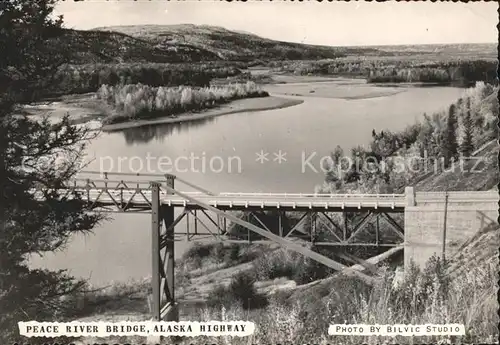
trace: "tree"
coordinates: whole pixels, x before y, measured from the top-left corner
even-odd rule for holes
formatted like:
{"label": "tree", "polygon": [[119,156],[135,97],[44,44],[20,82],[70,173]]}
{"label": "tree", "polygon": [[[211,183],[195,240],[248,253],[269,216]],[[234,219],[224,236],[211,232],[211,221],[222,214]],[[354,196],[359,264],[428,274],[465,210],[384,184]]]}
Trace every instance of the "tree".
{"label": "tree", "polygon": [[326,182],[335,184],[336,189],[340,187],[343,178],[342,173],[348,170],[350,167],[347,166],[349,162],[345,159],[343,150],[338,144],[330,156],[331,160],[325,167],[326,173]]}
{"label": "tree", "polygon": [[[0,43],[2,50],[0,57],[0,173],[1,206],[0,221],[0,322],[0,342],[5,344],[19,339],[17,335],[17,322],[32,319],[51,321],[55,317],[64,317],[67,311],[61,302],[61,297],[79,290],[84,286],[84,282],[76,280],[63,271],[52,271],[30,268],[26,259],[30,254],[41,253],[62,248],[67,242],[70,235],[76,232],[88,232],[102,219],[101,215],[88,212],[84,203],[77,194],[70,197],[61,197],[55,190],[61,186],[78,171],[86,140],[91,139],[90,133],[86,128],[72,126],[67,115],[61,122],[53,124],[47,119],[37,122],[16,114],[20,102],[35,100],[43,94],[38,91],[49,85],[56,70],[67,60],[63,49],[56,49],[58,40],[62,34],[62,18],[52,19],[54,0],[12,0],[0,2]],[[44,199],[34,199],[33,189],[40,189]],[[36,343],[44,340],[36,337],[31,343]]]}
{"label": "tree", "polygon": [[401,148],[400,144],[401,144],[397,137],[395,133],[386,130],[386,132],[381,131],[379,135],[373,140],[370,146],[373,153],[378,157],[386,158],[394,154],[397,150]]}
{"label": "tree", "polygon": [[40,95],[40,91],[51,84],[55,77],[58,68],[68,60],[71,54],[70,49],[61,49],[61,42],[65,32],[61,29],[62,17],[51,19],[55,0],[12,0],[0,2],[0,44],[2,51],[0,58],[0,91],[2,108],[8,104],[12,105],[19,101],[31,100]]}
{"label": "tree", "polygon": [[449,165],[452,159],[456,158],[458,153],[458,147],[456,133],[457,125],[457,121],[455,113],[455,105],[452,104],[449,109],[445,131],[442,145],[443,149],[443,154],[445,166]]}
{"label": "tree", "polygon": [[460,148],[461,153],[465,157],[470,157],[474,149],[473,140],[473,136],[474,126],[473,121],[471,115],[470,99],[469,98],[466,105],[466,109],[463,121],[463,130],[464,132],[462,142]]}

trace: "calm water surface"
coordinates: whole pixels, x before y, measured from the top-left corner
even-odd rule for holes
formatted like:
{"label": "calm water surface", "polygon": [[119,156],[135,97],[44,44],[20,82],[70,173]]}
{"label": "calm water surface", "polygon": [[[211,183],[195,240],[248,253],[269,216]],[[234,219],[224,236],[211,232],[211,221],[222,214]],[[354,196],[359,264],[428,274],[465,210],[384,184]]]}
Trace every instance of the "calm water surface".
{"label": "calm water surface", "polygon": [[[381,130],[385,129],[398,130],[418,120],[424,112],[430,113],[444,109],[463,94],[463,89],[447,87],[419,88],[390,88],[369,86],[355,82],[323,84],[317,92],[309,94],[304,85],[269,86],[269,91],[276,94],[300,94],[305,103],[293,107],[276,110],[228,115],[197,122],[141,128],[101,135],[89,148],[89,158],[96,158],[87,169],[92,171],[101,169],[128,172],[165,173],[177,159],[177,170],[172,172],[193,183],[215,192],[313,192],[315,186],[322,183],[324,176],[320,163],[321,157],[326,156],[338,145],[347,150],[357,145],[368,145],[372,129]],[[75,236],[65,251],[33,259],[33,265],[51,268],[68,268],[73,275],[89,278],[93,284],[102,285],[115,281],[126,281],[132,278],[139,279],[150,275],[150,220],[149,215],[113,214],[114,219],[96,228],[93,235]],[[187,247],[187,243],[179,242],[176,248],[176,256],[181,255]],[[257,152],[267,153],[268,161],[257,162]],[[333,98],[325,98],[327,86],[331,87]],[[280,163],[274,160],[281,150],[283,159]],[[192,165],[188,160],[191,155],[197,158]],[[177,183],[178,190],[190,190]]]}

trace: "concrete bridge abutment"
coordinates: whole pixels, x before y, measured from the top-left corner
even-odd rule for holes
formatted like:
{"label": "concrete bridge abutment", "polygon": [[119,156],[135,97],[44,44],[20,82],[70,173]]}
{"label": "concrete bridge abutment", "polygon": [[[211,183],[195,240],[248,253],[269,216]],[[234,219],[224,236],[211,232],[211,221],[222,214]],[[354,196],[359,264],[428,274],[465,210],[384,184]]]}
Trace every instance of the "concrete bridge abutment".
{"label": "concrete bridge abutment", "polygon": [[415,192],[411,186],[405,189],[407,204],[405,208],[404,225],[405,232],[404,261],[405,272],[409,267],[412,261],[420,268],[424,268],[428,260],[434,255],[447,260],[452,257],[465,242],[481,231],[493,228],[498,228],[498,218],[499,214],[498,195],[497,191],[479,192]]}

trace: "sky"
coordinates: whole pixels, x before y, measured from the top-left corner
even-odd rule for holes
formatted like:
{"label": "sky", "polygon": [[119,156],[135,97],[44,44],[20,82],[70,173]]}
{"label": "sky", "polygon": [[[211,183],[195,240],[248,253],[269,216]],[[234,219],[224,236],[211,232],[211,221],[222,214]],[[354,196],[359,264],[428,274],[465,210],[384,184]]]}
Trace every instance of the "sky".
{"label": "sky", "polygon": [[206,0],[202,1],[130,0],[89,0],[76,2],[68,0],[59,3],[56,7],[56,13],[64,15],[65,27],[79,29],[90,29],[103,26],[157,24],[163,25],[176,24],[200,24],[221,26],[231,30],[246,31],[263,37],[285,41],[336,46],[416,44],[451,43],[493,43],[497,41],[498,4],[494,2],[455,3],[451,2],[387,2],[383,3],[371,2],[303,2],[259,1],[251,0],[245,3]]}

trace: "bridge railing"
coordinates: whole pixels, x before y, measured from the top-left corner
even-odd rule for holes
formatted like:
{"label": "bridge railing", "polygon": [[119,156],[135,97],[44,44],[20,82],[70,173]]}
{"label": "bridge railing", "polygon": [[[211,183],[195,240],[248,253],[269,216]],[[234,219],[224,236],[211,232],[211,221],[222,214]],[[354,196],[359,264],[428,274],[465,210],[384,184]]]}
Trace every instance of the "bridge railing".
{"label": "bridge railing", "polygon": [[[286,199],[309,198],[323,199],[334,198],[349,200],[362,200],[366,199],[373,200],[396,200],[404,198],[406,194],[337,194],[315,193],[277,193],[247,192],[223,192],[211,195],[221,198],[237,198],[254,199],[271,198]],[[92,190],[127,191],[133,192],[139,190],[150,190],[151,181],[123,180],[118,180],[100,179],[96,180],[78,178],[70,181],[65,185],[66,189],[84,191]],[[182,192],[194,196],[208,196],[209,194],[197,191],[192,192]],[[165,197],[173,197],[173,194],[167,194],[165,190],[160,190],[161,195]],[[160,189],[166,182],[162,181],[157,181],[160,185]]]}
{"label": "bridge railing", "polygon": [[496,202],[500,199],[497,191],[451,191],[449,192],[416,192],[416,198],[417,204],[422,202],[426,203],[438,203],[445,202],[447,197],[447,202],[460,203],[466,203],[489,202]]}
{"label": "bridge railing", "polygon": [[[106,188],[109,190],[137,191],[139,189],[148,189],[150,186],[151,178],[162,185],[166,184],[166,176],[162,174],[132,173],[112,172],[86,171],[81,171],[80,176],[74,180],[72,188]],[[335,194],[313,193],[272,193],[250,192],[235,192],[213,193],[196,191],[198,192],[184,192],[194,196],[198,196],[216,194],[222,197],[226,196],[230,197],[255,198],[267,197],[272,198],[288,199],[308,197],[313,198],[342,198],[348,200],[359,199],[374,200],[399,200],[405,196],[405,194]],[[478,192],[472,191],[454,191],[448,193],[448,202],[467,202],[498,201],[498,191],[482,191]],[[444,202],[445,198],[445,192],[416,192],[415,197],[417,202]],[[128,177],[143,177],[149,179],[144,181],[132,180],[125,180],[114,178],[119,176]],[[83,175],[100,176],[98,179],[90,178],[84,178]],[[181,182],[186,182],[178,177],[177,178]]]}
{"label": "bridge railing", "polygon": [[[393,199],[402,197],[406,194],[341,194],[319,193],[279,193],[273,192],[269,193],[263,192],[224,192],[222,193],[215,193],[216,195],[238,197],[250,197],[254,196],[261,197],[265,196],[285,198],[308,197],[334,197],[357,198],[361,196],[365,196],[372,199],[375,195],[379,198],[386,199]],[[101,179],[90,179],[91,181],[103,184],[107,183],[107,187],[110,188],[110,184],[115,183],[134,184],[146,187],[150,185],[150,180],[139,181],[135,180],[131,181],[126,181],[118,179],[109,179],[113,176],[130,176],[155,178],[155,182],[161,183],[160,185],[165,183],[165,175],[159,174],[127,173],[87,171],[81,172],[84,174],[98,175],[102,177]],[[203,195],[208,193],[198,192],[188,192],[189,194],[196,195]],[[88,178],[84,178],[80,177],[75,180],[82,181],[90,180]]]}
{"label": "bridge railing", "polygon": [[[213,193],[201,189],[182,193],[207,200],[207,196],[214,196],[218,200],[233,200],[254,202],[261,201],[291,201],[311,198],[315,202],[343,201],[349,203],[353,202],[364,203],[394,203],[400,206],[405,203],[406,194],[338,194],[314,193],[238,192],[231,192]],[[88,197],[95,197],[100,191],[104,191],[110,196],[123,198],[123,196],[133,197],[132,194],[149,193],[152,180],[120,179],[110,179],[109,176],[131,176],[154,177],[156,182],[160,185],[160,195],[163,200],[182,200],[178,195],[167,194],[165,187],[167,182],[166,176],[155,174],[142,174],[116,173],[110,174],[93,172],[105,178],[90,178],[78,177],[69,181],[63,186],[64,190],[85,192]],[[454,191],[452,192],[415,192],[416,203],[443,203],[447,201],[455,203],[492,202],[498,202],[498,191],[477,192],[471,191]]]}
{"label": "bridge railing", "polygon": [[[133,191],[139,189],[149,189],[152,181],[147,180],[141,181],[136,180],[108,179],[75,178],[68,181],[64,186],[65,189],[97,189],[120,190],[128,190]],[[288,198],[307,197],[326,198],[331,197],[354,198],[361,198],[365,197],[370,198],[376,198],[391,199],[403,197],[406,195],[404,194],[345,194],[317,193],[293,193],[265,192],[223,192],[219,193],[213,193],[213,195],[232,197],[271,197]],[[184,193],[188,193],[194,195],[206,195],[208,194],[199,191],[193,192],[183,192]],[[165,185],[166,181],[153,181],[158,183],[160,187]]]}
{"label": "bridge railing", "polygon": [[405,194],[348,194],[326,193],[262,193],[256,192],[252,193],[242,192],[225,192],[217,194],[221,196],[240,197],[264,197],[262,196],[285,198],[300,198],[304,197],[325,198],[330,198],[339,197],[343,198],[348,199],[356,198],[357,199],[365,197],[369,198],[392,199],[400,198],[405,196]]}

